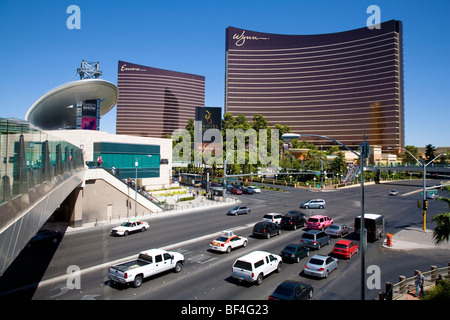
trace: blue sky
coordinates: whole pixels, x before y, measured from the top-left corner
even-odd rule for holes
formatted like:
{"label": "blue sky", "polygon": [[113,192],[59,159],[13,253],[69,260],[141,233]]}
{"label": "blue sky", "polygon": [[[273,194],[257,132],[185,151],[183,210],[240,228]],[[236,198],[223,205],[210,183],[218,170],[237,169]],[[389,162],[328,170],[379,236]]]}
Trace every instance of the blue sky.
{"label": "blue sky", "polygon": [[[405,116],[405,145],[423,146],[430,143],[436,146],[450,146],[449,119],[450,88],[449,84],[450,68],[450,0],[417,1],[413,0],[380,1],[348,0],[184,0],[148,1],[80,0],[0,0],[0,59],[1,63],[0,96],[0,117],[12,117],[23,119],[29,107],[44,93],[66,82],[80,79],[75,72],[82,60],[99,61],[103,74],[101,78],[117,84],[117,66],[119,60],[165,69],[202,75],[206,78],[206,106],[220,107],[224,105],[225,57],[225,29],[229,26],[270,33],[307,35],[338,32],[364,27],[369,16],[366,12],[369,5],[376,5],[381,9],[381,22],[395,19],[403,21],[404,42]],[[69,30],[65,24],[70,15],[66,12],[69,5],[77,5],[81,11],[81,30]],[[116,107],[101,119],[101,130],[115,133]]]}

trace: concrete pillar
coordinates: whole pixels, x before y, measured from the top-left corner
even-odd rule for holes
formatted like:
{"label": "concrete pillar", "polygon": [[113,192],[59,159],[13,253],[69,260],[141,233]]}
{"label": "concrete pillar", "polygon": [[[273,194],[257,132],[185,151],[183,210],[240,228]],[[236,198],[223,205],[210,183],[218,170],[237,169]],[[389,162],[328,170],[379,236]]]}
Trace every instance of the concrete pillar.
{"label": "concrete pillar", "polygon": [[72,210],[70,217],[70,226],[75,228],[76,227],[81,227],[83,223],[83,207],[82,203],[83,193],[83,188],[81,187],[76,187],[69,197],[71,197],[70,206]]}

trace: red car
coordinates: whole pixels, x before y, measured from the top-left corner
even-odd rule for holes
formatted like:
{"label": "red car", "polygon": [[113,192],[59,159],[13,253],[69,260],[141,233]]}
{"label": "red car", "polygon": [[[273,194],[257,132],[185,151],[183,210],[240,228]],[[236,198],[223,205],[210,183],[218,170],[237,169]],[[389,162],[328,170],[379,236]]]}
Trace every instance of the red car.
{"label": "red car", "polygon": [[347,240],[339,240],[335,245],[332,251],[333,254],[337,256],[342,256],[346,258],[352,258],[350,257],[358,252],[358,245],[351,241]]}
{"label": "red car", "polygon": [[231,188],[229,191],[234,194],[238,194],[238,195],[242,194],[242,190],[241,190],[237,188]]}

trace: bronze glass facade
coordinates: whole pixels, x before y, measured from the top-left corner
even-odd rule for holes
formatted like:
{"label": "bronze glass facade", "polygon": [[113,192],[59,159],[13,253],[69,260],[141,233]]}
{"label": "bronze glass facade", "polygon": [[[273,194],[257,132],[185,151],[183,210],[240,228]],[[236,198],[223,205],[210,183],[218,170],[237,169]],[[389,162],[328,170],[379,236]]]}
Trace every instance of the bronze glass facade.
{"label": "bronze glass facade", "polygon": [[[372,145],[397,148],[404,145],[403,74],[402,45],[402,26],[400,21],[393,20],[381,24],[381,29],[363,28],[339,33],[316,35],[283,35],[263,33],[230,27],[226,31],[226,69],[225,112],[230,112],[235,116],[243,113],[250,121],[254,114],[262,114],[271,126],[278,124],[290,126],[292,133],[321,135],[335,139],[352,148],[357,148],[364,138]],[[334,144],[329,140],[305,138],[305,140],[326,145]]]}
{"label": "bronze glass facade", "polygon": [[185,128],[189,119],[195,119],[195,106],[204,106],[205,100],[205,80],[204,76],[165,70],[119,61],[118,72],[118,78],[119,98],[117,103],[116,134],[121,134],[163,138],[166,135],[171,135],[174,130]]}

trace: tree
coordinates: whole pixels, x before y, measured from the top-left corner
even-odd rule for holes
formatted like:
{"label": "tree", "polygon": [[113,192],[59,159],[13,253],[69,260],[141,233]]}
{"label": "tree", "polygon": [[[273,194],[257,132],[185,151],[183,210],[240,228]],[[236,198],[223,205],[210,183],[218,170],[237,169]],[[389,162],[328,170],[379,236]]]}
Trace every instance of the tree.
{"label": "tree", "polygon": [[331,171],[335,172],[337,174],[343,174],[345,170],[345,157],[343,152],[341,150],[334,159],[331,164]]}
{"label": "tree", "polygon": [[430,160],[434,159],[435,155],[434,153],[436,148],[432,144],[428,144],[427,146],[426,144],[425,154],[425,158],[426,156],[427,161],[432,161]]}
{"label": "tree", "polygon": [[[436,245],[442,244],[445,240],[447,242],[449,241],[450,233],[450,212],[435,215],[432,219],[432,221],[436,222],[437,225],[433,232],[433,238]],[[450,210],[450,198],[440,197],[436,198],[439,200],[447,203]]]}
{"label": "tree", "polygon": [[411,146],[405,146],[405,149],[411,153],[414,157],[411,156],[408,152],[405,152],[403,156],[402,164],[404,165],[409,164],[415,164],[418,162],[413,158],[418,158],[418,148],[414,146],[410,145]]}

